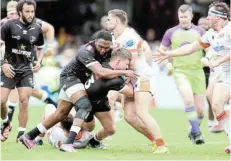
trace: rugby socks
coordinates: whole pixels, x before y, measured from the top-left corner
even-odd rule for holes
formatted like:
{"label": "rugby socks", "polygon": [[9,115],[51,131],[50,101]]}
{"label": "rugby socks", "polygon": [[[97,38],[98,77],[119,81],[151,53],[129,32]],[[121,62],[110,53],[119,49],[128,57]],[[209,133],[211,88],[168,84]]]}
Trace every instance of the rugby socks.
{"label": "rugby socks", "polygon": [[198,119],[199,124],[200,126],[204,117],[204,115],[201,115],[197,117]]}
{"label": "rugby socks", "polygon": [[70,134],[67,139],[66,144],[73,144],[74,141],[78,133],[80,132],[81,128],[77,126],[72,126],[70,130]]}
{"label": "rugby socks", "polygon": [[153,136],[149,133],[146,133],[145,135],[151,142],[155,142],[155,140]]}
{"label": "rugby socks", "polygon": [[18,131],[17,139],[24,134],[24,133],[26,129],[27,128],[20,127],[19,126]]}
{"label": "rugby socks", "polygon": [[191,131],[193,133],[200,132],[199,123],[197,116],[196,108],[193,106],[189,107],[186,107],[185,110],[186,114],[190,124],[191,124],[191,128],[192,126]]}
{"label": "rugby socks", "polygon": [[161,138],[159,139],[157,139],[155,140],[156,144],[157,147],[161,146],[165,146],[165,143],[163,139]]}
{"label": "rugby socks", "polygon": [[13,116],[15,109],[15,108],[17,104],[15,103],[11,103],[13,102],[8,101],[8,106],[9,104],[8,109],[8,116],[10,123],[12,120]]}
{"label": "rugby socks", "polygon": [[228,117],[228,113],[225,111],[224,111],[216,117],[218,122],[219,122],[219,123],[224,129],[224,130],[228,136],[231,141],[231,137],[230,130],[231,130],[230,127],[231,126],[230,121],[231,121],[229,115]]}
{"label": "rugby socks", "polygon": [[42,133],[44,133],[48,130],[41,124],[43,123],[41,123],[36,126],[38,127],[36,127],[27,133],[27,135],[29,138],[27,139],[33,140],[39,135]]}
{"label": "rugby socks", "polygon": [[9,125],[10,123],[8,116],[7,115],[6,119],[3,120],[3,127],[5,127]]}

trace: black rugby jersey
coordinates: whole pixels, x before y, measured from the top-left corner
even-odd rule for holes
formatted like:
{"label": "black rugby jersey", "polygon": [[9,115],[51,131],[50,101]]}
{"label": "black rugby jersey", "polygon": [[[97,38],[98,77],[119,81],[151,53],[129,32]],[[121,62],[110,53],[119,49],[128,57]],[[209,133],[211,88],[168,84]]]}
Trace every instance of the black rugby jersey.
{"label": "black rugby jersey", "polygon": [[96,41],[92,41],[82,46],[78,49],[76,54],[74,58],[64,67],[62,73],[61,71],[61,76],[64,75],[74,75],[78,77],[81,81],[83,84],[92,72],[88,68],[90,65],[98,62],[101,63],[105,61],[108,61],[111,56],[111,50],[106,53],[102,56],[96,51],[95,42]]}
{"label": "black rugby jersey", "polygon": [[[85,88],[88,94],[88,96],[91,102],[99,102],[104,100],[107,99],[107,95],[110,90],[120,91],[125,85],[125,81],[124,77],[121,76],[116,78],[110,79],[106,79],[100,78],[96,75],[93,72],[91,76],[88,80],[87,80],[85,84]],[[104,67],[112,69],[108,63],[106,63],[102,65],[104,66]]]}
{"label": "black rugby jersey", "polygon": [[4,59],[15,68],[16,71],[20,71],[31,70],[32,65],[34,58],[32,52],[35,46],[39,48],[43,47],[44,43],[44,40],[41,28],[37,23],[33,23],[29,25],[26,25],[22,23],[19,19],[14,19],[16,20],[8,20],[1,28],[1,38],[5,43],[5,52]]}

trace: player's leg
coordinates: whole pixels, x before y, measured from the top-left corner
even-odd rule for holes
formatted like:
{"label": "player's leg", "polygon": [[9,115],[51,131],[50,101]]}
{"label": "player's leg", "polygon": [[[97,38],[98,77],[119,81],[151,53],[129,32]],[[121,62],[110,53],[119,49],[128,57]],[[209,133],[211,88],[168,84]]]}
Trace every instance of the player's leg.
{"label": "player's leg", "polygon": [[105,149],[105,147],[102,143],[102,139],[103,140],[108,137],[112,135],[116,132],[114,123],[113,118],[110,111],[106,111],[108,112],[99,112],[95,113],[96,118],[99,120],[102,126],[102,128],[98,131],[96,133],[93,137],[89,142],[89,145],[91,145],[91,147],[96,148]]}
{"label": "player's leg", "polygon": [[17,107],[18,97],[18,92],[16,88],[12,90],[9,96],[8,103],[8,115],[9,121],[12,121],[13,116],[15,109],[16,105]]}
{"label": "player's leg", "polygon": [[32,92],[32,88],[24,87],[26,88],[23,87],[19,88],[18,87],[19,99],[19,115],[18,119],[19,121],[19,125],[17,139],[25,133],[23,132],[25,132],[28,119],[28,105],[30,96]]}
{"label": "player's leg", "polygon": [[6,104],[8,98],[11,90],[15,88],[17,81],[16,82],[15,78],[11,79],[7,78],[3,73],[1,76],[1,85],[0,89],[1,95],[1,118],[3,121],[3,123],[1,125],[1,141],[5,141],[8,137],[10,133],[12,127],[10,122],[8,118],[8,110]]}
{"label": "player's leg", "polygon": [[[44,112],[42,113],[41,122],[45,120],[51,116],[51,115],[55,113],[56,109],[56,108],[55,106],[51,104],[47,104],[44,109]],[[51,133],[52,128],[50,128],[50,129],[45,132],[47,133],[44,133],[36,137],[35,140],[37,145],[43,145],[43,141],[42,139],[45,135],[49,136]]]}
{"label": "player's leg", "polygon": [[51,115],[51,116],[44,120],[40,123],[34,128],[20,138],[20,140],[28,149],[32,149],[34,147],[35,143],[34,139],[39,135],[46,132],[49,129],[59,122],[63,120],[69,113],[73,106],[74,105],[70,102],[60,99],[59,98],[58,105],[57,109],[54,114]]}
{"label": "player's leg", "polygon": [[161,134],[159,126],[156,121],[156,120],[152,118],[152,117],[149,113],[150,103],[152,98],[152,94],[150,92],[146,92],[138,91],[139,92],[135,92],[135,103],[136,113],[138,117],[149,130],[151,134],[151,135],[155,137],[155,144],[153,148],[153,152],[156,153],[167,153],[168,151],[168,150],[165,145],[165,143]]}
{"label": "player's leg", "polygon": [[49,96],[47,92],[43,90],[38,88],[34,88],[32,92],[32,96],[33,96],[42,101],[49,104],[53,104],[56,108],[57,107],[57,103],[54,102]]}
{"label": "player's leg", "polygon": [[191,131],[189,134],[189,136],[193,143],[199,144],[204,143],[199,125],[199,122],[197,116],[196,108],[194,102],[194,98],[193,93],[190,82],[189,81],[186,74],[185,74],[181,72],[174,72],[174,78],[178,88],[180,94],[184,102],[185,107],[185,111],[189,122],[191,126]]}
{"label": "player's leg", "polygon": [[219,79],[220,75],[220,73],[211,72],[210,79],[209,78],[209,83],[206,93],[207,97],[209,101],[210,107],[209,105],[209,110],[208,114],[209,118],[209,131],[212,132],[216,133],[218,132],[222,132],[224,130],[222,126],[218,123],[214,115],[211,105],[212,105],[212,101],[213,91],[215,86]]}
{"label": "player's leg", "polygon": [[6,140],[8,137],[11,129],[11,125],[7,115],[8,110],[7,109],[6,103],[9,95],[10,94],[10,90],[9,88],[1,87],[0,86],[1,98],[1,118],[3,121],[3,123],[1,125],[1,142],[6,141]]}
{"label": "player's leg", "polygon": [[213,96],[212,108],[216,117],[216,118],[221,125],[223,126],[224,130],[228,136],[230,141],[231,139],[230,125],[231,119],[230,121],[230,116],[224,109],[225,104],[229,101],[230,97],[230,83],[228,83],[231,80],[227,80],[227,83],[219,83],[216,84],[214,89]]}
{"label": "player's leg", "polygon": [[155,141],[154,136],[153,137],[149,130],[137,116],[136,112],[134,106],[135,108],[134,98],[132,97],[125,97],[124,106],[123,111],[124,109],[124,117],[125,121],[129,124],[136,130],[140,133],[144,135],[146,137],[153,143]]}

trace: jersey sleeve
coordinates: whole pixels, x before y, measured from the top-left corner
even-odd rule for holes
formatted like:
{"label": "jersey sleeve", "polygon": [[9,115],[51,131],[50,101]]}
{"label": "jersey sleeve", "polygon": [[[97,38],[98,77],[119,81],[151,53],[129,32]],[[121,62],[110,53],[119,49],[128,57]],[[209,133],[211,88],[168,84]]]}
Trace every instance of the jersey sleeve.
{"label": "jersey sleeve", "polygon": [[140,49],[141,49],[142,45],[142,40],[140,36],[136,33],[134,32],[130,32],[129,36],[128,34],[127,36],[124,40],[123,43],[123,47],[130,51],[130,52],[137,51]]}
{"label": "jersey sleeve", "polygon": [[164,35],[162,39],[161,44],[162,45],[166,47],[170,47],[171,45],[171,34],[170,30],[167,30]]}
{"label": "jersey sleeve", "polygon": [[35,44],[37,47],[38,48],[43,48],[44,44],[44,39],[41,28],[40,27],[39,31],[40,29],[38,39]]}
{"label": "jersey sleeve", "polygon": [[227,35],[230,41],[231,39],[231,22],[230,22],[223,28],[224,32],[224,35]]}
{"label": "jersey sleeve", "polygon": [[88,68],[88,67],[92,65],[92,64],[99,63],[95,58],[92,52],[82,49],[80,49],[77,56],[77,59]]}
{"label": "jersey sleeve", "polygon": [[7,21],[7,22],[2,25],[4,26],[1,26],[1,32],[0,39],[4,41],[6,41],[7,38],[10,32],[10,25],[11,21]]}
{"label": "jersey sleeve", "polygon": [[200,47],[207,48],[210,46],[209,38],[210,32],[211,34],[210,30],[206,32],[205,33],[198,41],[198,43],[202,46]]}

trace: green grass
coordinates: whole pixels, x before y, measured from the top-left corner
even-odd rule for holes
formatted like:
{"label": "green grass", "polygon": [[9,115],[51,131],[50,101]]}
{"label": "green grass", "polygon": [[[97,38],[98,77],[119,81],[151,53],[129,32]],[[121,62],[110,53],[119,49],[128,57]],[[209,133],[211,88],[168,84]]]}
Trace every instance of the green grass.
{"label": "green grass", "polygon": [[[16,143],[17,127],[18,126],[17,117],[14,117],[13,124],[13,130],[8,140],[2,144],[1,152],[3,160],[228,160],[230,159],[228,155],[224,153],[224,149],[228,144],[227,138],[224,133],[216,134],[212,134],[208,132],[207,123],[207,119],[205,119],[202,125],[202,129],[206,144],[197,146],[191,143],[187,136],[188,132],[188,123],[183,110],[160,110],[156,109],[151,111],[153,116],[158,122],[165,140],[169,148],[170,152],[169,154],[161,154],[157,155],[151,153],[151,145],[148,140],[131,128],[125,121],[121,121],[116,124],[117,131],[113,138],[107,142],[107,146],[110,150],[90,149],[91,148],[77,150],[77,153],[66,153],[60,152],[49,145],[45,138],[45,145],[28,151],[21,143]],[[27,130],[29,130],[38,124],[43,108],[30,108],[30,115]],[[18,112],[16,109],[15,116],[16,116]]]}

